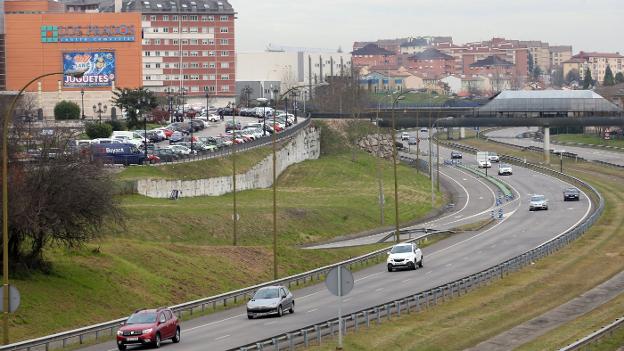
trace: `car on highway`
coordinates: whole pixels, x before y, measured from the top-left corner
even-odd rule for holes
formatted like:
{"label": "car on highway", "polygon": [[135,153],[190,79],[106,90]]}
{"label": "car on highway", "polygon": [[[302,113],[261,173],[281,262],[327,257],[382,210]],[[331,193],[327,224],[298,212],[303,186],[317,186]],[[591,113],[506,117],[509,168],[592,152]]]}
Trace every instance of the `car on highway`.
{"label": "car on highway", "polygon": [[488,160],[491,162],[500,162],[500,159],[496,152],[488,152]]}
{"label": "car on highway", "polygon": [[540,210],[548,210],[548,199],[543,195],[536,194],[531,196],[530,201],[529,207],[529,211]]}
{"label": "car on highway", "polygon": [[500,164],[498,168],[498,175],[513,175],[512,166],[508,164]]}
{"label": "car on highway", "polygon": [[478,163],[478,168],[491,168],[491,162],[488,160],[479,160]]}
{"label": "car on highway", "polygon": [[388,252],[387,265],[388,272],[392,272],[396,268],[401,268],[416,269],[416,267],[423,267],[423,260],[424,258],[421,250],[413,243],[402,243],[393,246],[391,250]]}
{"label": "car on highway", "polygon": [[126,350],[128,345],[147,345],[159,348],[162,341],[170,339],[175,343],[179,343],[181,339],[181,329],[179,321],[175,314],[168,308],[160,308],[156,309],[146,309],[136,310],[123,324],[117,331],[116,342],[119,350]]}
{"label": "car on highway", "polygon": [[579,201],[580,199],[580,190],[576,188],[572,187],[564,189],[563,194],[563,200],[566,201]]}
{"label": "car on highway", "polygon": [[409,140],[410,136],[409,133],[405,132],[402,132],[401,134],[401,138],[402,142],[404,140]]}
{"label": "car on highway", "polygon": [[280,318],[283,314],[287,309],[290,313],[294,313],[295,303],[293,294],[284,286],[269,286],[258,289],[247,304],[247,315],[249,319],[270,315],[276,315]]}
{"label": "car on highway", "polygon": [[462,153],[461,153],[457,151],[451,151],[451,159],[462,159],[463,157]]}

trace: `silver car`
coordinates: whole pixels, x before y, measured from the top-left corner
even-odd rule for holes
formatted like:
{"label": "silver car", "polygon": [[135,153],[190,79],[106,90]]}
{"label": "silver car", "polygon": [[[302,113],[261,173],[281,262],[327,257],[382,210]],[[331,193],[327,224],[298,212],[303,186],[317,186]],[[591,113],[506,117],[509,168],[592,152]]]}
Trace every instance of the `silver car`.
{"label": "silver car", "polygon": [[530,199],[529,210],[531,211],[544,209],[542,210],[548,210],[548,201],[544,195],[532,195]]}
{"label": "silver car", "polygon": [[247,315],[249,319],[270,315],[282,316],[285,310],[287,310],[291,313],[294,313],[295,303],[293,295],[285,286],[268,286],[258,290],[247,304]]}

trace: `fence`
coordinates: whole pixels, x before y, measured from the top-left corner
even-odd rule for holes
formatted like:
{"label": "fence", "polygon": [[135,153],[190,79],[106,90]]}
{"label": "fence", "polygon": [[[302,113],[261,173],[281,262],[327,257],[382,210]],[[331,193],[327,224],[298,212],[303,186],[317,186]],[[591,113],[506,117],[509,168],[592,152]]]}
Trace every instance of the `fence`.
{"label": "fence", "polygon": [[[578,225],[567,232],[533,249],[487,269],[425,291],[416,293],[401,299],[391,301],[369,308],[358,311],[342,318],[343,334],[350,329],[357,331],[360,326],[370,326],[371,322],[378,324],[383,320],[390,320],[394,314],[399,316],[403,313],[417,312],[435,305],[446,300],[463,294],[524,267],[535,261],[553,253],[564,247],[579,237],[592,226],[604,211],[604,200],[599,192],[590,185],[575,177],[544,167],[524,162],[518,158],[502,155],[501,159],[550,175],[554,176],[589,190],[596,197],[598,205],[595,211]],[[323,337],[332,336],[337,332],[338,319],[335,318],[275,336],[274,337],[232,349],[241,351],[262,350],[294,350],[298,345],[308,346],[312,343],[321,344]],[[469,152],[476,152],[476,149],[459,144],[447,143],[449,146]]]}
{"label": "fence", "polygon": [[559,351],[587,350],[591,350],[591,345],[597,342],[603,338],[612,336],[614,332],[623,327],[624,327],[624,318],[620,318],[616,320],[616,321],[581,339],[560,349]]}

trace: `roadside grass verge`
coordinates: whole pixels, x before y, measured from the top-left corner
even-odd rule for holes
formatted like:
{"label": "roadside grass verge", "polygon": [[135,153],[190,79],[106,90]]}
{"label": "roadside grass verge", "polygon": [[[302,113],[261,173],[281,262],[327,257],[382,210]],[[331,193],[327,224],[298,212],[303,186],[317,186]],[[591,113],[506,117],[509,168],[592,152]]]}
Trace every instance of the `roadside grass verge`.
{"label": "roadside grass verge", "polygon": [[597,135],[579,134],[558,134],[550,136],[554,141],[563,142],[572,142],[589,144],[600,145],[606,145],[624,148],[624,139],[619,139],[605,140]]}
{"label": "roadside grass verge", "polygon": [[[232,161],[231,156],[217,158],[157,166],[135,166],[127,167],[123,170],[115,175],[116,179],[121,180],[155,179],[178,180],[191,180],[223,176],[231,176],[232,172]],[[272,146],[264,146],[242,152],[238,152],[236,156],[237,166],[237,174],[241,174],[246,172],[272,153]]]}
{"label": "roadside grass verge", "polygon": [[[487,286],[423,312],[395,318],[392,322],[357,333],[348,335],[345,339],[345,350],[460,350],[473,346],[562,304],[603,282],[624,269],[624,217],[620,216],[624,208],[624,195],[619,192],[624,176],[621,171],[583,162],[567,167],[571,173],[588,181],[602,193],[606,200],[607,207],[602,217],[583,237],[556,253]],[[551,349],[564,346],[606,324],[624,313],[623,295],[615,300],[569,324],[556,329],[529,344],[523,346],[521,350]],[[510,154],[510,149],[491,148],[482,141],[471,140],[471,144],[479,148]],[[332,340],[312,350],[335,350],[336,342]],[[616,345],[621,333],[614,340],[605,340]]]}
{"label": "roadside grass verge", "polygon": [[[272,189],[260,189],[237,193],[239,212],[239,246],[232,246],[232,196],[185,198],[177,200],[153,199],[137,195],[119,196],[126,218],[126,227],[102,233],[102,237],[78,248],[70,249],[51,247],[43,253],[52,266],[51,274],[34,273],[11,276],[11,282],[21,290],[22,304],[16,313],[11,315],[11,342],[28,339],[126,316],[137,308],[170,305],[241,288],[272,280]],[[300,245],[379,227],[377,160],[367,153],[358,151],[355,159],[342,138],[335,134],[325,138],[326,151],[320,159],[307,161],[290,167],[278,179],[278,257],[280,277],[295,274],[364,254],[389,245],[385,244],[328,250],[299,250]],[[420,218],[430,212],[428,179],[407,166],[398,165],[401,220],[407,222]],[[386,223],[393,223],[394,204],[391,162],[383,161],[382,168],[386,200]],[[217,164],[213,167],[230,169],[227,160],[225,165]],[[180,174],[177,169],[167,175]]]}

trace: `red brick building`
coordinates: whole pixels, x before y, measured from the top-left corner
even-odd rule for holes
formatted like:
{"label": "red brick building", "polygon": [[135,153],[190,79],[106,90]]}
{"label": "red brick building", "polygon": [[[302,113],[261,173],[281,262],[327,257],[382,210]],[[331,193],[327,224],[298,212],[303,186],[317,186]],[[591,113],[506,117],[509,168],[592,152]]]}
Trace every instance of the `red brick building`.
{"label": "red brick building", "polygon": [[439,50],[432,48],[430,48],[408,57],[408,67],[414,71],[420,73],[425,73],[437,76],[451,74],[455,73],[455,58],[452,56],[444,53]]}
{"label": "red brick building", "polygon": [[375,44],[368,44],[363,47],[352,52],[352,65],[355,67],[362,67],[366,66],[371,67],[388,68],[397,66],[397,55],[393,52],[387,50],[380,47]]}

